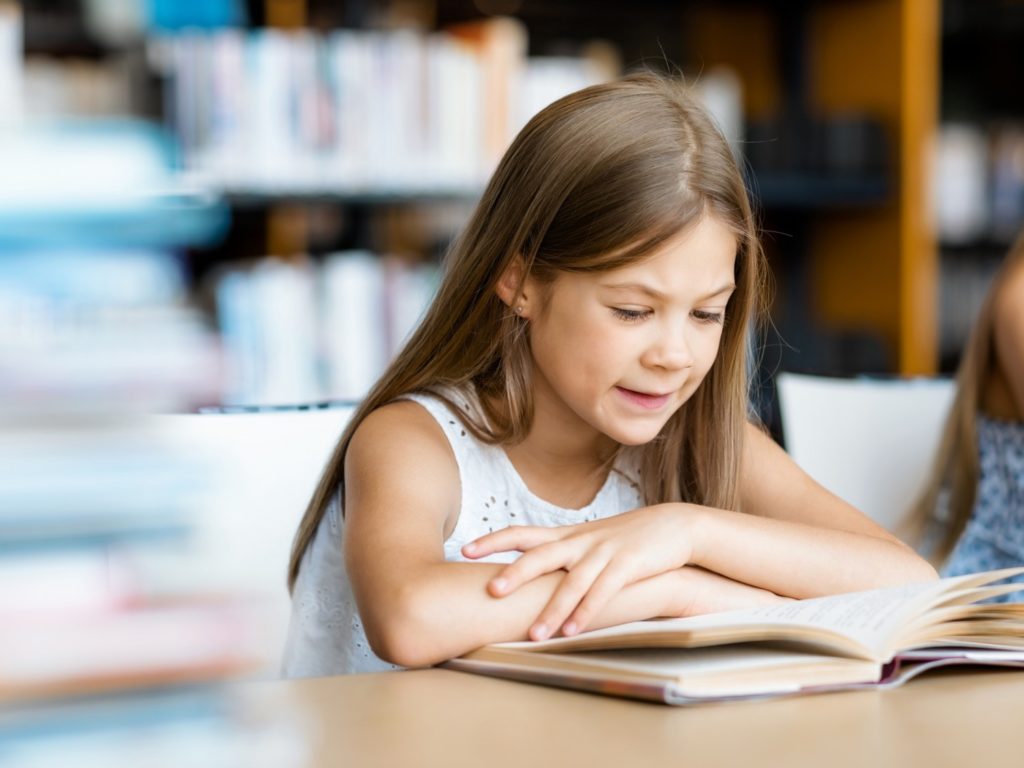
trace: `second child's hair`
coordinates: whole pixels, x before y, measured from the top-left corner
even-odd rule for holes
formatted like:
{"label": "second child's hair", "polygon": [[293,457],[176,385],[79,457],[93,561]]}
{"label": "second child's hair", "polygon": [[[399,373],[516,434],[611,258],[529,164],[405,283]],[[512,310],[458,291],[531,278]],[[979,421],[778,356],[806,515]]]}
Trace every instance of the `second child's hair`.
{"label": "second child's hair", "polygon": [[343,492],[345,454],[358,424],[372,411],[411,392],[430,392],[444,398],[444,387],[474,385],[487,414],[484,420],[456,408],[472,433],[490,444],[513,444],[527,437],[533,414],[528,321],[514,314],[496,295],[495,288],[508,267],[521,257],[524,273],[545,284],[565,272],[603,272],[640,261],[709,214],[723,223],[736,236],[735,290],[728,303],[719,352],[703,384],[667,423],[654,441],[638,448],[641,486],[646,503],[684,501],[737,510],[739,505],[738,481],[748,404],[747,375],[748,330],[762,311],[763,256],[746,189],[729,146],[692,91],[679,82],[643,72],[579,91],[552,103],[529,121],[503,156],[466,227],[448,253],[439,290],[420,325],[356,411],[332,455],[295,536],[288,574],[289,587],[293,587],[303,556],[334,493]]}
{"label": "second child's hair", "polygon": [[[948,558],[969,521],[974,506],[979,473],[976,420],[987,381],[996,362],[994,351],[994,311],[1000,288],[1008,276],[1016,271],[1024,260],[1024,231],[1018,237],[995,276],[977,317],[962,355],[956,376],[956,395],[947,419],[931,475],[924,491],[909,515],[900,532],[904,538],[922,543],[937,531],[933,552],[927,553],[932,561],[940,564]],[[943,510],[939,510],[940,499],[944,494]]]}

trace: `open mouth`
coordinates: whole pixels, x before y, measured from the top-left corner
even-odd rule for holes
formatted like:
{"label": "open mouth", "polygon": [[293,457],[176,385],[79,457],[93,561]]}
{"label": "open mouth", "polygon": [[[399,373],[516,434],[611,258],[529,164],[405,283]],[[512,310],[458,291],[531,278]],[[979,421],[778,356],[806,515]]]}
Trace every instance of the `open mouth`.
{"label": "open mouth", "polygon": [[618,386],[615,388],[621,396],[629,402],[642,408],[650,410],[654,410],[662,407],[667,404],[670,398],[670,394],[654,394],[641,392]]}

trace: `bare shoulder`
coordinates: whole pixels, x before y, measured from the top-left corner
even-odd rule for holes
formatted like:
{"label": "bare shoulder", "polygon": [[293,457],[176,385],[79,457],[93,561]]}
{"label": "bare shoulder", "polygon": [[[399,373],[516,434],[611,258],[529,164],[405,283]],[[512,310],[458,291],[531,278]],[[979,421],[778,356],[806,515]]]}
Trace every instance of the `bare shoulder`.
{"label": "bare shoulder", "polygon": [[745,485],[753,489],[756,496],[762,495],[766,487],[777,485],[781,487],[789,486],[805,490],[812,481],[781,446],[775,440],[764,427],[757,423],[748,420],[745,426],[741,473],[741,488]]}
{"label": "bare shoulder", "polygon": [[748,420],[745,425],[744,434],[744,461],[757,460],[777,460],[790,461],[789,457],[770,435],[764,427],[752,421]]}
{"label": "bare shoulder", "polygon": [[442,511],[447,515],[458,509],[460,483],[457,463],[447,438],[437,422],[424,407],[417,403],[403,400],[388,404],[371,412],[356,428],[345,456],[346,499],[346,514],[352,506],[385,507],[413,502],[418,508]]}
{"label": "bare shoulder", "polygon": [[755,422],[748,420],[745,426],[742,455],[741,474],[741,496],[749,494],[752,498],[763,499],[767,490],[793,489],[802,492],[814,483],[769,433],[766,428]]}
{"label": "bare shoulder", "polygon": [[405,453],[412,449],[423,459],[427,461],[435,454],[440,454],[455,461],[447,439],[437,422],[422,405],[410,400],[400,400],[377,408],[364,418],[353,435],[349,451],[372,458],[379,453],[392,454],[396,452]]}
{"label": "bare shoulder", "polygon": [[896,541],[894,537],[859,511],[823,487],[801,469],[778,443],[760,426],[749,422],[746,426],[740,484],[741,509],[752,514],[819,527],[844,530]]}
{"label": "bare shoulder", "polygon": [[741,502],[744,510],[767,516],[773,516],[771,503],[765,503],[767,499],[777,495],[785,488],[804,485],[809,479],[761,426],[749,420],[744,427],[740,484]]}

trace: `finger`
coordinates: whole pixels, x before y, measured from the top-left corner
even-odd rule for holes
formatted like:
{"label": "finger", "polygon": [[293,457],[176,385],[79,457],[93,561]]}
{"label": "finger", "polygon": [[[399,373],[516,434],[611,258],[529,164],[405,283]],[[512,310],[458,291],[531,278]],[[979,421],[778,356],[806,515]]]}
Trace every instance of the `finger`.
{"label": "finger", "polygon": [[613,561],[601,573],[595,580],[569,617],[562,626],[562,635],[571,636],[583,631],[588,628],[593,620],[611,600],[617,594],[631,581],[627,575],[626,568]]}
{"label": "finger", "polygon": [[525,551],[556,539],[555,529],[541,526],[511,526],[486,534],[463,546],[462,551],[464,556],[474,559],[498,552],[517,550]]}
{"label": "finger", "polygon": [[541,640],[550,636],[561,626],[576,607],[606,566],[607,560],[598,553],[593,553],[569,571],[531,628],[529,634],[535,640]]}
{"label": "finger", "polygon": [[577,547],[566,541],[557,541],[544,544],[526,552],[513,563],[509,564],[495,575],[489,583],[489,590],[493,596],[503,596],[511,593],[523,585],[545,574],[559,570],[572,568],[581,556],[576,553]]}

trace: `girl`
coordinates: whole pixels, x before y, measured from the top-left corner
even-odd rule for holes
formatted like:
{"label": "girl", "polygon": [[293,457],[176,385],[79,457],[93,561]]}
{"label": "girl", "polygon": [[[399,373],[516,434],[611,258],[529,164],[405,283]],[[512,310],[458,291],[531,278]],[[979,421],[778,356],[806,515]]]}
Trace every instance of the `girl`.
{"label": "girl", "polygon": [[535,116],[508,148],[463,234],[450,252],[440,290],[418,330],[354,415],[320,482],[296,536],[289,575],[294,607],[283,671],[292,677],[434,664],[493,641],[535,638],[652,617],[679,616],[935,577],[933,569],[908,548],[803,474],[769,438],[747,421],[748,333],[760,305],[763,259],[745,187],[726,142],[690,92],[672,81],[643,73],[567,95]]}
{"label": "girl", "polygon": [[[995,278],[962,356],[957,376],[957,391],[930,482],[911,518],[911,532],[917,539],[928,539],[933,561],[944,564],[948,576],[1024,564],[1024,233],[1020,234]],[[1003,600],[1020,599],[1009,594]]]}

